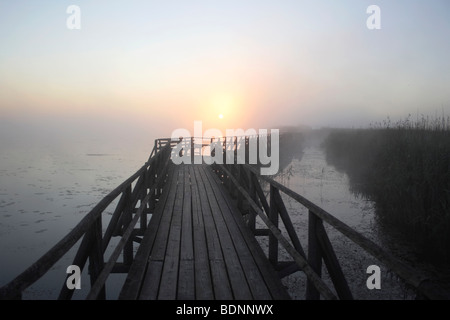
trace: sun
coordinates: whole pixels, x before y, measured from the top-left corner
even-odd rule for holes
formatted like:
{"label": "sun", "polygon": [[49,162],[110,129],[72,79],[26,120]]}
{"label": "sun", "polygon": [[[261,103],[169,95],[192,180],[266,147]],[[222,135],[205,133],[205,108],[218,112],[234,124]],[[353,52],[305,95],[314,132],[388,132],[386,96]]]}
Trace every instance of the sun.
{"label": "sun", "polygon": [[219,116],[219,119],[223,119],[224,118],[223,114],[219,114],[218,118]]}

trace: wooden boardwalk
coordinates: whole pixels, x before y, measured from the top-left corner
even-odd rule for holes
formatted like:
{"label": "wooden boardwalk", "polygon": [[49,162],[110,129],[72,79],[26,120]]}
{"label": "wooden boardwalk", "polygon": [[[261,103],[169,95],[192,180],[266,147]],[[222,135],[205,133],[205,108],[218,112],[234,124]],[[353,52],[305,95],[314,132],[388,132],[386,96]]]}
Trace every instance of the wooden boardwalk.
{"label": "wooden boardwalk", "polygon": [[[302,272],[306,277],[305,299],[354,299],[324,224],[333,228],[398,275],[403,282],[415,290],[419,298],[434,299],[450,299],[450,292],[433,280],[417,272],[350,227],[304,197],[269,177],[260,174],[258,168],[249,164],[249,148],[254,141],[259,144],[260,136],[228,137],[235,141],[230,150],[224,140],[223,152],[233,150],[235,162],[239,151],[244,148],[245,164],[227,164],[225,155],[223,164],[207,165],[173,164],[171,154],[180,142],[187,145],[184,151],[194,160],[205,144],[193,138],[179,139],[157,139],[148,160],[140,169],[107,195],[66,235],[32,265],[0,289],[0,299],[21,299],[24,291],[46,274],[76,245],[76,252],[72,257],[71,267],[77,266],[81,272],[87,265],[91,286],[83,297],[87,299],[105,299],[112,273],[123,273],[127,275],[118,299],[131,300],[209,300],[249,300],[290,299],[280,279],[296,272]],[[297,214],[296,210],[289,211],[283,202],[287,199],[308,210],[307,248],[302,244],[290,216]],[[76,291],[69,283],[73,277],[68,273],[61,282],[58,299],[71,299]],[[266,256],[255,237],[267,237],[268,251]],[[293,260],[279,261],[279,250],[282,246]],[[325,267],[333,286],[329,286],[322,277],[322,271]],[[264,228],[256,228],[256,218],[261,220],[258,226]]]}
{"label": "wooden boardwalk", "polygon": [[255,299],[259,300],[278,299],[290,299],[275,271],[267,259],[248,228],[244,224],[241,214],[236,208],[217,177],[208,165],[182,165],[176,166],[172,164],[169,169],[169,179],[145,234],[120,295],[119,299],[159,299],[170,300],[179,299],[188,300],[199,299],[203,300],[212,299]]}

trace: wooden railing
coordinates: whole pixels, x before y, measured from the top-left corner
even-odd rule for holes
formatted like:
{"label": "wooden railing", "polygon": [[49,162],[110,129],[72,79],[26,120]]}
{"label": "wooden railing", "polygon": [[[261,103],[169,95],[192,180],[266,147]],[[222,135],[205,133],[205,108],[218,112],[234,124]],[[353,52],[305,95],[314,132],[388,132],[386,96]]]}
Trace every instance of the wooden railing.
{"label": "wooden railing", "polygon": [[[234,198],[240,210],[246,217],[247,225],[253,232],[255,236],[268,236],[268,258],[282,278],[300,270],[307,276],[306,299],[354,299],[323,224],[325,222],[344,235],[395,273],[408,285],[415,290],[418,298],[433,299],[450,299],[449,291],[444,289],[436,281],[424,277],[414,270],[350,227],[307,199],[267,176],[260,175],[257,167],[248,164],[236,165],[219,164],[213,167],[224,185]],[[308,209],[308,251],[306,255],[283,200],[281,192]],[[324,262],[336,291],[331,290],[324,282],[321,277],[322,261]],[[294,260],[290,262],[278,262],[279,244],[283,247]],[[259,216],[268,229],[256,229],[255,216]],[[283,235],[279,227],[280,217],[288,236],[289,240]],[[263,181],[268,184],[269,192],[268,200],[262,186]]]}
{"label": "wooden railing", "polygon": [[[105,299],[105,283],[109,275],[116,272],[122,273],[127,272],[133,260],[133,242],[139,242],[147,227],[148,222],[147,215],[152,213],[155,205],[161,195],[162,187],[165,182],[168,164],[170,160],[171,147],[177,142],[170,139],[158,139],[147,162],[139,170],[106,196],[61,240],[52,248],[32,265],[8,284],[0,289],[0,299],[18,299],[22,298],[22,292],[38,280],[52,268],[78,241],[82,239],[72,263],[82,270],[88,260],[91,287],[86,299]],[[104,233],[101,218],[106,214],[105,210],[118,198],[118,201]],[[69,289],[64,281],[58,299],[71,299],[74,291]],[[120,239],[106,262],[105,253],[112,237],[119,237]],[[121,255],[123,262],[116,262]],[[139,221],[139,228],[134,228]]]}
{"label": "wooden railing", "polygon": [[[407,284],[416,290],[418,297],[432,299],[450,299],[449,293],[432,280],[423,277],[374,243],[310,201],[267,176],[259,175],[260,164],[249,165],[249,145],[253,138],[259,149],[259,136],[250,137],[233,137],[228,147],[223,141],[223,164],[215,164],[213,168],[234,199],[241,212],[247,216],[247,225],[255,236],[269,236],[268,258],[282,278],[299,270],[304,272],[308,280],[305,295],[307,299],[354,299],[323,224],[327,223],[381,262],[394,272]],[[105,197],[58,243],[31,266],[9,283],[0,289],[0,299],[20,299],[24,290],[41,278],[72,248],[81,240],[72,264],[84,268],[88,261],[91,286],[86,299],[105,299],[105,283],[111,273],[127,273],[134,259],[133,242],[139,243],[148,225],[147,215],[152,213],[161,194],[164,183],[167,178],[167,170],[171,157],[172,148],[180,142],[191,142],[189,152],[193,160],[195,155],[203,153],[201,149],[211,143],[210,139],[187,138],[176,140],[170,139],[155,139],[155,145],[148,160],[144,166]],[[308,209],[308,251],[306,255],[283,200],[282,193]],[[105,231],[103,232],[102,217],[115,200],[118,200]],[[329,288],[321,277],[322,261],[324,262],[334,286],[335,291]],[[73,290],[68,289],[64,280],[58,299],[72,299]],[[279,244],[287,251],[294,261],[279,262]],[[105,262],[105,253],[113,236],[120,239]],[[268,229],[256,229],[256,215],[261,218]],[[229,147],[233,152],[232,161],[227,161],[225,149]],[[269,186],[269,200],[265,195],[262,184],[263,180]],[[246,164],[238,164],[239,152],[244,146],[245,154],[239,158]],[[284,236],[280,228],[280,217],[289,238]],[[263,141],[271,143],[270,135]],[[139,221],[139,228],[134,228]],[[122,262],[117,261],[122,255]]]}
{"label": "wooden railing", "polygon": [[[207,137],[182,137],[176,142],[180,144],[183,151],[190,155],[191,159],[191,163],[198,164],[203,163],[202,157],[205,156],[204,147],[209,147],[218,144],[218,148],[221,148],[223,157],[220,159],[222,163],[250,163],[250,152],[251,146],[254,146],[254,152],[258,152],[261,137],[265,139],[264,141],[267,145],[269,151],[271,147],[271,134],[264,135],[239,136],[225,137],[215,137],[211,138]],[[258,160],[254,164],[258,164]]]}

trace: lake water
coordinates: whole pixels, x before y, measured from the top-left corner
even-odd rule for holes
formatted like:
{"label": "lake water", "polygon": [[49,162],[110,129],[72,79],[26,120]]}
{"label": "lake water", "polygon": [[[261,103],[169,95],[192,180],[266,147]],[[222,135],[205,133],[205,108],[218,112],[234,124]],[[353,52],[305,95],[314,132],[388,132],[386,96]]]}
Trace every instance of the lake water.
{"label": "lake water", "polygon": [[[150,139],[147,147],[130,145],[126,143],[106,144],[71,144],[69,148],[47,144],[21,146],[13,145],[5,146],[0,156],[0,252],[1,260],[0,286],[6,284],[36,260],[71,230],[98,201],[142,166],[147,159],[153,145]],[[301,159],[294,159],[277,179],[285,185],[309,199],[377,243],[382,244],[385,238],[381,237],[375,221],[372,205],[369,201],[355,197],[349,190],[348,177],[327,164],[322,150],[317,146],[311,146],[304,149],[304,153]],[[368,266],[380,263],[369,256],[339,233],[329,230],[329,234],[355,297],[359,299],[402,299],[410,296],[397,279],[382,266],[382,290],[367,290],[366,283],[367,277],[366,270]],[[55,299],[65,279],[65,268],[72,263],[70,257],[65,257],[52,269],[52,273],[44,277],[23,294],[25,299]],[[304,246],[307,244],[307,211],[289,198],[284,197],[285,203]],[[297,272],[283,280],[293,297],[299,299],[303,297],[305,282],[304,276]],[[117,294],[118,288],[112,288],[111,294]],[[265,238],[260,238],[261,243],[265,245]],[[287,259],[286,254],[282,252],[281,257]],[[124,276],[116,276],[122,280]]]}
{"label": "lake water", "polygon": [[[323,151],[317,144],[305,148],[300,159],[295,159],[284,169],[282,174],[274,179],[308,199],[376,243],[383,246],[386,239],[380,232],[376,221],[372,202],[358,197],[350,192],[348,178],[346,174],[339,172],[333,167],[327,164]],[[330,239],[355,299],[408,299],[413,297],[411,292],[407,291],[399,280],[376,259],[368,254],[344,236],[331,227],[324,223]],[[287,196],[283,196],[284,201],[299,236],[301,242],[307,253],[308,217],[308,210]],[[305,278],[300,272],[283,279],[283,283],[287,286],[292,297],[302,300],[305,290]],[[381,290],[368,290],[366,283],[368,278],[367,269],[370,265],[378,265],[381,269]],[[324,281],[332,287],[332,283],[326,272],[325,266],[323,266]],[[281,260],[291,260],[286,253],[281,253]],[[260,240],[263,244],[265,240]]]}
{"label": "lake water", "polygon": [[[3,148],[0,157],[0,253],[1,259],[0,286],[7,283],[35,261],[55,244],[76,225],[95,204],[118,185],[140,168],[148,158],[154,141],[150,140],[147,148],[123,144],[88,145],[83,143],[72,143],[70,147],[58,146],[43,143],[38,145],[10,145]],[[52,274],[45,277],[29,290],[25,292],[24,298],[37,299],[56,298],[65,277],[65,267],[71,264],[68,256],[53,268]]]}

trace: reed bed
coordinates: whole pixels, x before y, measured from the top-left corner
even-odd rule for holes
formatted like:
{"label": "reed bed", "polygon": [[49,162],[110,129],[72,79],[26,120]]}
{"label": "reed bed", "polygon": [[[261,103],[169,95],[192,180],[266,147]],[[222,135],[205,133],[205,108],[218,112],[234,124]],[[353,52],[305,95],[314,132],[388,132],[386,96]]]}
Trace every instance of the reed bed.
{"label": "reed bed", "polygon": [[450,263],[450,117],[431,119],[423,117],[414,122],[410,118],[394,123],[389,120],[375,124],[367,129],[338,129],[332,131],[324,143],[328,162],[349,175],[353,191],[375,202],[376,213],[382,225],[393,228],[401,233],[407,240],[413,244],[420,256],[429,261],[439,263]]}

